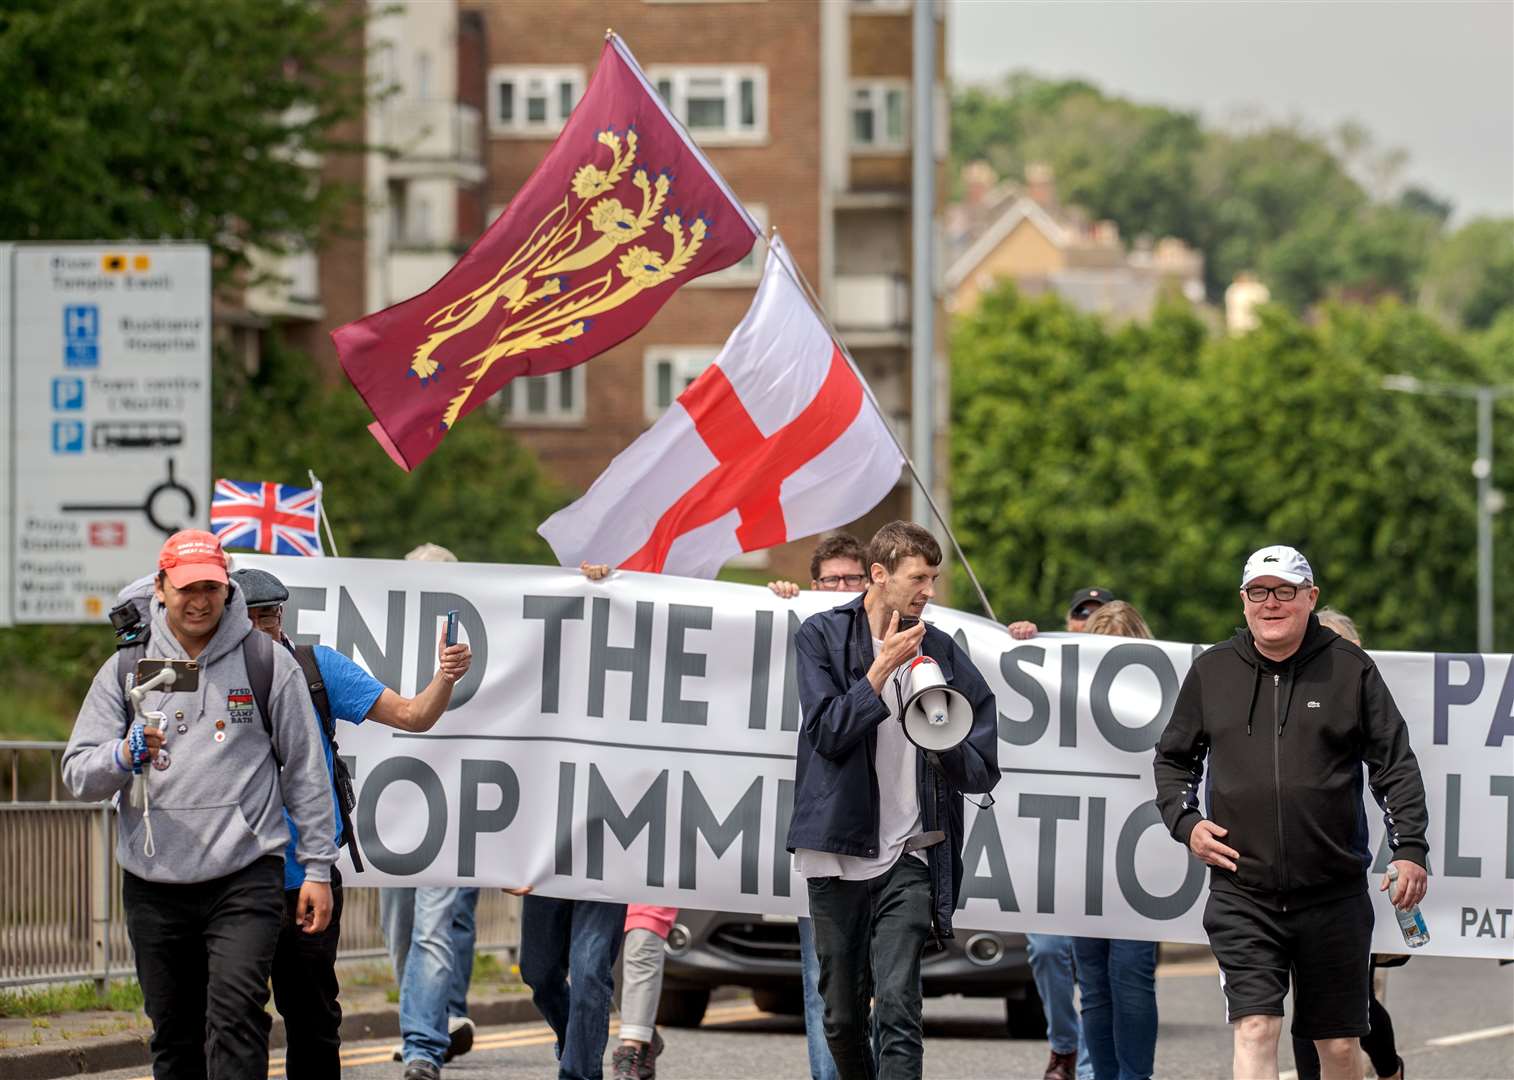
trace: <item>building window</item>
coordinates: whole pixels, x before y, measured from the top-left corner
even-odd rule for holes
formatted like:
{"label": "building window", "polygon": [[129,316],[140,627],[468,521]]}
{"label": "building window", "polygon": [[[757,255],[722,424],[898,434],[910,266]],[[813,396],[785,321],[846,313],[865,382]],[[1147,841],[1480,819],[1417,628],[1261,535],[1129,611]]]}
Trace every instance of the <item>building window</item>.
{"label": "building window", "polygon": [[909,147],[908,110],[909,82],[897,81],[853,82],[851,94],[851,147],[858,150],[898,151]]}
{"label": "building window", "polygon": [[657,420],[689,385],[699,377],[720,352],[720,346],[655,346],[648,349],[645,356],[645,415],[649,422]]}
{"label": "building window", "polygon": [[526,137],[555,134],[559,132],[583,92],[584,76],[582,68],[513,67],[494,67],[489,74],[489,122],[491,135]]}
{"label": "building window", "polygon": [[[743,259],[719,271],[701,276],[688,283],[693,287],[715,287],[750,286],[760,281],[767,247],[764,239],[757,239],[748,253]],[[765,204],[745,203],[746,209],[751,213],[765,239],[769,225],[769,211]]]}
{"label": "building window", "polygon": [[765,69],[753,67],[712,67],[652,68],[647,75],[673,113],[681,120],[698,142],[704,145],[757,142],[766,138],[767,103]]}
{"label": "building window", "polygon": [[499,415],[507,422],[521,425],[544,424],[582,424],[584,414],[586,365],[580,365],[543,376],[521,377],[506,383],[496,398]]}

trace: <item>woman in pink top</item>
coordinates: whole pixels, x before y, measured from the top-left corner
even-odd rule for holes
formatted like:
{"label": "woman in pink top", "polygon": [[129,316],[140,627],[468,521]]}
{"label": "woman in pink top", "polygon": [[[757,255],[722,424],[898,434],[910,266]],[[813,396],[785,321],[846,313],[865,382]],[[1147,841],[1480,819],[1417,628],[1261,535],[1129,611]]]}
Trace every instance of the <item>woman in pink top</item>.
{"label": "woman in pink top", "polygon": [[664,944],[678,912],[678,908],[628,904],[625,926],[620,1035],[621,1043],[612,1056],[613,1080],[655,1080],[656,1060],[663,1048],[663,1041],[654,1028],[662,984],[665,955]]}

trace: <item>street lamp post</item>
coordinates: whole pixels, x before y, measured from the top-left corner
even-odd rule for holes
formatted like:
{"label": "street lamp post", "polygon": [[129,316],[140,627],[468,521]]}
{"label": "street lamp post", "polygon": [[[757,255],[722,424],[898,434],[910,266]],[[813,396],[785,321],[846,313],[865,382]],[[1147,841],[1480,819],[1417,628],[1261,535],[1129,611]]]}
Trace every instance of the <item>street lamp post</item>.
{"label": "street lamp post", "polygon": [[1386,375],[1382,380],[1382,387],[1394,391],[1433,396],[1448,396],[1475,400],[1477,407],[1477,455],[1471,470],[1477,481],[1478,602],[1477,607],[1478,651],[1485,654],[1494,651],[1493,612],[1493,515],[1502,510],[1504,502],[1503,494],[1492,487],[1494,405],[1497,399],[1514,394],[1514,385],[1470,385],[1429,382],[1412,375]]}

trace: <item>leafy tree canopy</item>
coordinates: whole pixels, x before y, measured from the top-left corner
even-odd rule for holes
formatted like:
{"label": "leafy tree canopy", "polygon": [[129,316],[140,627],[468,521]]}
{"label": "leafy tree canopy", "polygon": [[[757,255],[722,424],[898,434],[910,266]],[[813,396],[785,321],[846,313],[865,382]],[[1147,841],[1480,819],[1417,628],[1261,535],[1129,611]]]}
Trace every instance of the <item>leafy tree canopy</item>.
{"label": "leafy tree canopy", "polygon": [[954,98],[952,154],[956,168],[983,159],[1001,176],[1018,180],[1030,163],[1045,162],[1053,167],[1060,200],[1116,222],[1125,238],[1177,236],[1204,253],[1207,291],[1216,301],[1240,270],[1258,271],[1277,299],[1300,313],[1326,299],[1371,300],[1390,293],[1408,301],[1433,294],[1430,310],[1451,323],[1483,328],[1511,301],[1514,275],[1507,272],[1514,245],[1494,243],[1497,224],[1466,236],[1442,236],[1453,206],[1424,188],[1409,186],[1394,195],[1408,157],[1402,150],[1378,148],[1363,126],[1349,122],[1326,134],[1307,131],[1295,124],[1253,123],[1236,130],[1205,129],[1195,113],[1139,103],[1105,93],[1087,81],[1044,79],[1019,71],[996,87],[966,86]]}
{"label": "leafy tree canopy", "polygon": [[[1260,329],[1240,338],[1211,337],[1198,319],[1180,307],[1166,307],[1149,323],[1110,329],[1052,297],[1028,301],[1005,285],[954,326],[952,455],[955,519],[962,543],[1000,615],[1059,628],[1067,596],[1090,583],[1108,584],[1139,606],[1160,637],[1209,642],[1228,636],[1241,617],[1236,591],[1240,567],[1248,552],[1269,543],[1292,543],[1307,553],[1320,576],[1323,601],[1352,613],[1373,648],[1469,650],[1475,647],[1475,429],[1470,402],[1387,392],[1380,379],[1394,372],[1459,382],[1510,379],[1513,320],[1468,345],[1425,316],[1390,300],[1373,307],[1328,305],[1316,325],[1306,326],[1278,307],[1266,308]],[[1502,408],[1497,426],[1500,487],[1514,482],[1514,409]],[[1498,580],[1511,580],[1513,530],[1506,514],[1497,523]],[[1504,604],[1497,612],[1499,644],[1514,641],[1514,611]]]}

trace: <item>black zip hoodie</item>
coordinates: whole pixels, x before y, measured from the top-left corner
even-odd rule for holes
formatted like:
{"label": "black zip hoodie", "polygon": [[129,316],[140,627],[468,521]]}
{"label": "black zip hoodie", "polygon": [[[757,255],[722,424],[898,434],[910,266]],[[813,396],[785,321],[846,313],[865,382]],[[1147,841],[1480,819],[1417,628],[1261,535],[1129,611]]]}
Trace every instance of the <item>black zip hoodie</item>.
{"label": "black zip hoodie", "polygon": [[[1372,792],[1383,809],[1393,856],[1425,865],[1427,813],[1422,781],[1405,723],[1370,656],[1320,624],[1312,613],[1300,648],[1287,661],[1271,662],[1256,651],[1251,633],[1245,629],[1196,658],[1180,690],[1173,713],[1155,752],[1157,804],[1171,835],[1186,846],[1195,824],[1207,817],[1229,831],[1221,841],[1240,853],[1235,872],[1211,867],[1211,888],[1243,892],[1260,902],[1286,909],[1363,892],[1371,862],[1361,769],[1365,763]],[[1199,784],[1203,784],[1207,815],[1200,810]]]}

